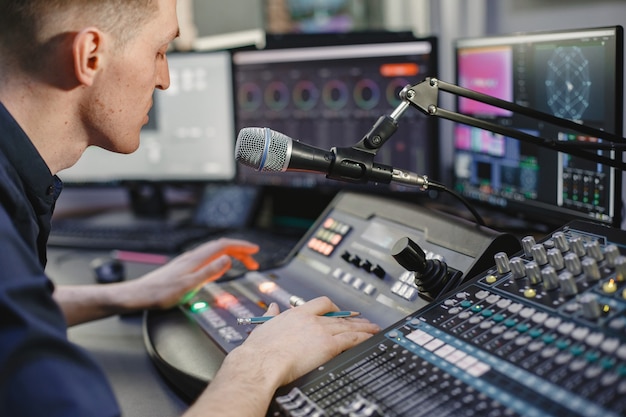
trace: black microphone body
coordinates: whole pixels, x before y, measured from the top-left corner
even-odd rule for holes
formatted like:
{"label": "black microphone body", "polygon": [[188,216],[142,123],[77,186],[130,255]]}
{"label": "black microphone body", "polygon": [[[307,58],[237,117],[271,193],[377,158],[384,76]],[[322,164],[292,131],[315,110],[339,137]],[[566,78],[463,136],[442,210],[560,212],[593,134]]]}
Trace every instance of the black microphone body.
{"label": "black microphone body", "polygon": [[299,171],[323,173],[329,172],[334,162],[335,157],[332,152],[323,150],[297,141],[291,141],[291,152],[288,158],[288,162],[283,171]]}
{"label": "black microphone body", "polygon": [[326,174],[326,178],[355,183],[365,183],[370,181],[380,183],[390,183],[393,177],[394,169],[390,166],[378,164],[373,162],[375,154],[352,148],[333,148],[329,151],[324,150],[296,141],[281,133],[273,131],[269,128],[249,127],[241,130],[238,136],[235,151],[236,160],[259,171],[272,172],[299,171],[321,173]]}

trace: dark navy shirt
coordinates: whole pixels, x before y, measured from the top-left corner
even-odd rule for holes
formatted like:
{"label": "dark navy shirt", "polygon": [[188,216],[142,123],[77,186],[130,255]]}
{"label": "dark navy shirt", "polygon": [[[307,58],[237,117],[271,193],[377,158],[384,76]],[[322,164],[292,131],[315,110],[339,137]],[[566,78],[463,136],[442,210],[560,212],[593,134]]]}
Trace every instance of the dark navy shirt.
{"label": "dark navy shirt", "polygon": [[86,351],[70,342],[67,337],[67,325],[61,310],[52,297],[54,286],[45,274],[46,244],[50,228],[50,221],[54,206],[62,187],[61,181],[52,174],[31,141],[0,102],[0,416],[51,417],[120,416],[119,408],[110,386],[103,372]]}

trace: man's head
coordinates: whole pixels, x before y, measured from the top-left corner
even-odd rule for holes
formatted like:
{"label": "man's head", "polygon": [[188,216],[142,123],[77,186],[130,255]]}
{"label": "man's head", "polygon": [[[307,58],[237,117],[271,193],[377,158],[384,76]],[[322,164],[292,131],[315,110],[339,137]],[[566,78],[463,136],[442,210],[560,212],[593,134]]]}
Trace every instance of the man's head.
{"label": "man's head", "polygon": [[0,48],[3,56],[13,56],[23,70],[32,69],[39,61],[33,58],[43,51],[60,31],[81,26],[96,26],[106,32],[115,34],[118,47],[122,47],[126,42],[137,34],[137,30],[146,22],[155,16],[158,11],[158,2],[154,0],[0,0]]}
{"label": "man's head", "polygon": [[[170,43],[179,33],[176,11],[176,0],[0,0],[0,93],[0,97],[32,139],[53,171],[71,166],[87,146],[94,145],[116,152],[129,153],[138,148],[140,128],[147,122],[147,114],[151,106],[154,89],[166,89],[169,85],[166,52]],[[49,114],[47,124],[29,115],[35,108],[44,109],[46,105],[59,107]],[[47,147],[66,147],[71,155],[64,159],[57,154],[47,158]],[[58,123],[55,132],[48,132],[54,123]],[[55,140],[47,138],[56,134],[60,137]]]}

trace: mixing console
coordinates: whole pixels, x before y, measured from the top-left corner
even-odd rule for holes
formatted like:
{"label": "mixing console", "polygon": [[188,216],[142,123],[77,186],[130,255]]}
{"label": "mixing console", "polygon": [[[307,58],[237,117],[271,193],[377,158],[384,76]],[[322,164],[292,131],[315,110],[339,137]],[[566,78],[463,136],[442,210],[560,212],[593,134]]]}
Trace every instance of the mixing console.
{"label": "mixing console", "polygon": [[369,340],[339,356],[279,391],[272,402],[269,416],[493,416],[626,416],[626,278],[626,232],[590,223],[576,221],[566,225],[538,243],[530,236],[521,240],[522,250],[513,256],[498,252],[493,258],[492,266],[464,285],[400,320]]}
{"label": "mixing console", "polygon": [[468,276],[474,276],[492,264],[494,254],[502,251],[511,255],[520,249],[519,241],[511,235],[502,234],[460,219],[409,204],[373,196],[342,192],[331,204],[297,246],[284,266],[272,270],[250,272],[235,280],[207,284],[182,310],[198,324],[223,352],[228,352],[244,341],[254,325],[237,325],[237,318],[262,315],[270,302],[277,302],[282,310],[290,308],[290,299],[309,299],[326,294],[342,309],[362,312],[363,316],[385,327],[426,305],[447,289],[456,287]]}

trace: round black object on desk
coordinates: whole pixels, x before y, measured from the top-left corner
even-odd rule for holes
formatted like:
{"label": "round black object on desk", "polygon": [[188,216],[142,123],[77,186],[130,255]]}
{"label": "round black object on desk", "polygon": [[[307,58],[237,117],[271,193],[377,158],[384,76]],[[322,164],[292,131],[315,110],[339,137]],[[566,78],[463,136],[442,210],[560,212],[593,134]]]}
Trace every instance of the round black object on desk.
{"label": "round black object on desk", "polygon": [[166,311],[152,310],[144,311],[143,330],[144,343],[147,351],[155,366],[167,382],[185,400],[190,403],[195,400],[215,376],[225,357],[226,353],[206,335],[199,325],[191,320],[178,307]]}
{"label": "round black object on desk", "polygon": [[94,272],[96,281],[99,283],[104,284],[119,282],[123,281],[125,278],[125,266],[121,261],[109,258],[97,258],[90,264]]}

